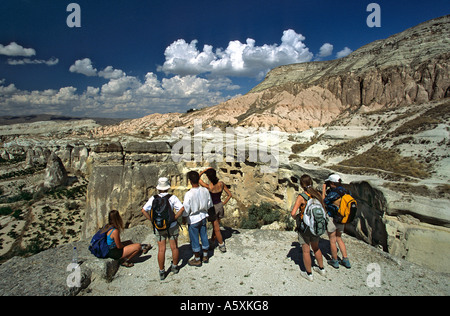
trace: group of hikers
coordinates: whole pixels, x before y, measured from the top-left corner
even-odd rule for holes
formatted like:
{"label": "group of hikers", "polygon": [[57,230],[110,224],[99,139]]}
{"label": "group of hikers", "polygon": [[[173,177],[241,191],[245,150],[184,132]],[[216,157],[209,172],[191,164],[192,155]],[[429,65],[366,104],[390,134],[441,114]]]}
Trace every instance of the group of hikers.
{"label": "group of hikers", "polygon": [[[179,272],[179,251],[178,247],[179,225],[178,218],[182,217],[184,224],[188,223],[188,230],[192,251],[194,255],[187,263],[191,266],[200,267],[204,263],[209,263],[208,253],[216,247],[223,253],[227,251],[220,227],[220,221],[224,216],[224,207],[233,195],[224,183],[217,178],[216,170],[209,168],[200,173],[193,171],[186,173],[192,188],[185,194],[183,204],[178,197],[169,193],[171,186],[169,179],[165,177],[159,178],[156,188],[159,193],[151,197],[143,207],[141,213],[152,223],[158,246],[158,255],[159,275],[161,280],[165,279],[169,272],[176,274]],[[351,197],[351,193],[342,186],[342,180],[338,174],[330,174],[323,184],[322,193],[313,187],[312,177],[306,174],[301,176],[300,183],[303,192],[299,194],[291,211],[291,215],[297,222],[298,239],[302,250],[302,254],[305,271],[301,271],[301,275],[309,281],[313,281],[312,266],[310,251],[311,248],[319,266],[314,266],[313,270],[322,276],[326,274],[321,251],[319,247],[320,236],[326,231],[330,239],[331,258],[327,263],[337,270],[340,265],[351,268],[345,245],[341,237],[346,223],[351,222],[356,212],[356,201]],[[122,266],[133,267],[132,259],[141,253],[145,254],[153,247],[149,244],[144,246],[138,243],[124,245],[120,239],[120,232],[125,227],[118,211],[114,210],[109,213],[108,223],[100,232],[106,234],[109,250],[106,256],[121,261]],[[171,267],[166,271],[165,264],[166,240],[168,240],[172,253]],[[207,229],[207,219],[212,225],[212,237],[208,240]],[[202,179],[204,173],[210,182],[206,184]],[[342,259],[339,261],[337,244],[342,254]],[[222,203],[222,196],[224,190],[227,196]]]}

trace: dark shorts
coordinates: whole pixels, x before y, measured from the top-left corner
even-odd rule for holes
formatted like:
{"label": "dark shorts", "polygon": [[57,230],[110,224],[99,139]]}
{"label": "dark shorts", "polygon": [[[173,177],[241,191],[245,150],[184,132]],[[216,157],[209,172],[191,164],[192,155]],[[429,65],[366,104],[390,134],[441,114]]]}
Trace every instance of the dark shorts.
{"label": "dark shorts", "polygon": [[108,254],[108,258],[113,258],[111,259],[119,260],[123,255],[123,247],[122,249],[116,248],[112,248],[114,249],[110,249]]}
{"label": "dark shorts", "polygon": [[215,221],[216,220],[224,218],[224,209],[223,204],[221,201],[220,203],[214,204],[214,206],[209,209],[208,212],[209,218],[208,216],[208,221],[211,222]]}

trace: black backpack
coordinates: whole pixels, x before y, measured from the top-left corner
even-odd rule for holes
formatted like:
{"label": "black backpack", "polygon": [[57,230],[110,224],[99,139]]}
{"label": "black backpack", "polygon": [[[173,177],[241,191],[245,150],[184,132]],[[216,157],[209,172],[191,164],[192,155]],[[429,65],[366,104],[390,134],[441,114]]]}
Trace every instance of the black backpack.
{"label": "black backpack", "polygon": [[153,228],[159,231],[168,230],[170,226],[175,220],[175,215],[170,204],[169,200],[172,195],[168,194],[163,197],[155,194],[150,215],[152,224],[153,224]]}

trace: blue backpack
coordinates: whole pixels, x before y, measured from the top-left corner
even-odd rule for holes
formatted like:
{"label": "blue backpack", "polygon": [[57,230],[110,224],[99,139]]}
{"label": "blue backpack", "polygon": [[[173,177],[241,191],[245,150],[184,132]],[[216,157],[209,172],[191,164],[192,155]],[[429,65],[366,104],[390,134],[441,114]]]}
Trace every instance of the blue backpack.
{"label": "blue backpack", "polygon": [[98,258],[106,258],[109,252],[110,248],[107,243],[107,234],[109,230],[105,232],[101,232],[104,230],[100,229],[93,237],[91,240],[90,244],[89,249],[92,254]]}

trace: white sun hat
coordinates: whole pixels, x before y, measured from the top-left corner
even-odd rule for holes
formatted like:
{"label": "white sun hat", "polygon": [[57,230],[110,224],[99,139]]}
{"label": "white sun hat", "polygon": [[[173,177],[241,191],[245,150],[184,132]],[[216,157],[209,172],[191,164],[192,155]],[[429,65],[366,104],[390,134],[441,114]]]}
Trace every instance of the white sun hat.
{"label": "white sun hat", "polygon": [[165,177],[162,177],[158,179],[158,183],[156,189],[162,191],[168,190],[171,187],[169,179]]}

